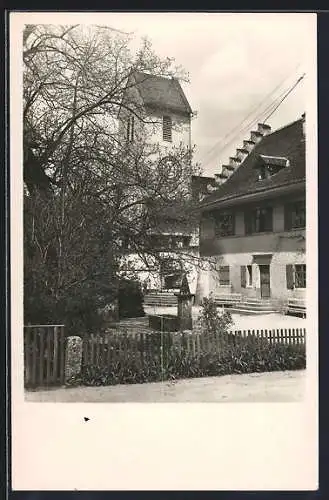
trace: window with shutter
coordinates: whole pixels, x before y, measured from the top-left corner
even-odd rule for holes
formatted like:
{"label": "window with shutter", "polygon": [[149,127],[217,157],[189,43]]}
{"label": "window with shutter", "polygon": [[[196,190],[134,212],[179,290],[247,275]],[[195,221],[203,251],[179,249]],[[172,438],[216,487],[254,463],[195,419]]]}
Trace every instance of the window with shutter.
{"label": "window with shutter", "polygon": [[229,266],[221,266],[219,269],[219,284],[222,285],[229,285],[230,283],[230,277]]}
{"label": "window with shutter", "polygon": [[241,287],[244,288],[245,288],[247,283],[246,282],[246,266],[241,266]]}
{"label": "window with shutter", "polygon": [[134,133],[135,117],[133,116],[129,116],[127,122],[126,138],[128,142],[133,142],[134,140]]}
{"label": "window with shutter", "polygon": [[235,234],[235,218],[233,213],[227,212],[219,213],[221,212],[215,212],[215,235],[218,236],[230,236]]}
{"label": "window with shutter", "polygon": [[306,265],[302,264],[303,265],[295,265],[295,287],[298,288],[306,288]]}
{"label": "window with shutter", "polygon": [[163,140],[168,142],[172,142],[172,120],[170,116],[163,116]]}
{"label": "window with shutter", "polygon": [[301,229],[305,228],[306,224],[306,218],[305,201],[300,201],[285,205],[285,230],[297,229]]}
{"label": "window with shutter", "polygon": [[272,207],[258,207],[251,210],[247,210],[245,213],[245,230],[246,234],[258,233],[263,232],[269,232],[273,230],[273,218]]}
{"label": "window with shutter", "polygon": [[286,277],[287,289],[293,289],[294,287],[294,266],[290,264],[288,265],[286,265]]}
{"label": "window with shutter", "polygon": [[130,119],[128,116],[127,124],[126,137],[127,141],[131,140],[130,139]]}

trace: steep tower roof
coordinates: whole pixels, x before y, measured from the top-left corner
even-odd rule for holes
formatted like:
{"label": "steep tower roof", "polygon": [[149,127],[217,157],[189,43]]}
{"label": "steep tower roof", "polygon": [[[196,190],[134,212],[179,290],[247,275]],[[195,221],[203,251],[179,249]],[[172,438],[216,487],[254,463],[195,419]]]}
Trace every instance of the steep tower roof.
{"label": "steep tower roof", "polygon": [[184,114],[191,114],[192,110],[181,86],[178,79],[174,78],[169,78],[161,76],[156,76],[149,74],[140,72],[136,72],[133,74],[136,81],[137,87],[145,105],[153,108],[157,108],[163,110],[169,110]]}

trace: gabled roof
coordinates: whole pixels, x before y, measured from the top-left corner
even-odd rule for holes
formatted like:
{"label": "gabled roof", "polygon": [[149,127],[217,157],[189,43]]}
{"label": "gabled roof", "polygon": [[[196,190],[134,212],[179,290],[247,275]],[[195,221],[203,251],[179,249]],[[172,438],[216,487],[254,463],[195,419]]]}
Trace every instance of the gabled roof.
{"label": "gabled roof", "polygon": [[159,76],[155,76],[150,74],[139,72],[135,72],[134,75],[140,95],[143,100],[145,105],[154,108],[166,109],[185,114],[191,114],[192,110],[183,91],[178,79]]}
{"label": "gabled roof", "polygon": [[[260,141],[226,182],[219,186],[217,190],[203,200],[201,207],[230,198],[234,198],[245,195],[264,191],[284,185],[305,181],[305,142],[303,132],[303,118],[298,120],[267,135]],[[278,173],[263,180],[258,180],[257,164],[260,160],[264,161],[264,157],[280,157],[289,160],[288,166],[284,166]]]}

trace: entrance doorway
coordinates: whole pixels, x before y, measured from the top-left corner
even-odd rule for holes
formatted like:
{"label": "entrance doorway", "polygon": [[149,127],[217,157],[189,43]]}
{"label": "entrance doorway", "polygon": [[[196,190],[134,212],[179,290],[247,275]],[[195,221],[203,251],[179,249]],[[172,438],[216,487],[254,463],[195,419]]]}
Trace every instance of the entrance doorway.
{"label": "entrance doorway", "polygon": [[270,291],[270,265],[261,264],[260,266],[259,264],[260,272],[260,282],[261,294],[261,298],[269,298],[271,294]]}

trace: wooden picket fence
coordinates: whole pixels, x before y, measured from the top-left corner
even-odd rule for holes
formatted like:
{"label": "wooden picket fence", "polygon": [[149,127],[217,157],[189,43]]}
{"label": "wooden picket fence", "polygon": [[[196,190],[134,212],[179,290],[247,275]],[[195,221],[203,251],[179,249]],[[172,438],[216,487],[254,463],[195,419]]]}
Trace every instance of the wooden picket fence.
{"label": "wooden picket fence", "polygon": [[296,344],[305,344],[306,331],[305,327],[295,329],[276,329],[254,330],[236,330],[229,332],[234,335],[223,335],[219,333],[212,335],[206,335],[195,332],[190,333],[184,332],[119,332],[102,335],[86,335],[83,340],[83,366],[112,366],[117,362],[124,363],[129,357],[138,357],[142,363],[146,360],[152,358],[165,358],[173,349],[185,352],[189,356],[197,356],[204,352],[219,352],[225,343],[238,341],[238,338],[251,336],[273,343],[278,343],[287,345]]}
{"label": "wooden picket fence", "polygon": [[24,383],[25,387],[34,387],[41,386],[60,385],[64,383],[65,373],[65,344],[64,325],[30,325],[24,327]]}

